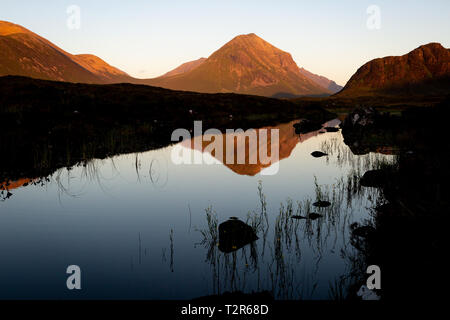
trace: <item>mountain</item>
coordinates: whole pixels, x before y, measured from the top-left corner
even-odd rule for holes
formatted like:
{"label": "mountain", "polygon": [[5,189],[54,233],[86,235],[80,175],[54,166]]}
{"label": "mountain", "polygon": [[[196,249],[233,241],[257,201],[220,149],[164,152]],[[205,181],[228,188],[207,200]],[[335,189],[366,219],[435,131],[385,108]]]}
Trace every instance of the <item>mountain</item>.
{"label": "mountain", "polygon": [[152,85],[170,89],[208,93],[237,93],[281,97],[292,97],[308,95],[328,95],[337,92],[335,83],[323,77],[316,75],[298,67],[289,53],[283,51],[273,46],[256,35],[252,34],[237,36],[207,58],[202,58],[184,64],[160,77],[153,79],[137,79],[110,65],[95,55],[88,54],[74,55],[67,52],[42,37],[19,25],[4,21],[0,21],[0,76],[13,75],[56,81],[100,84],[119,83],[128,83]]}
{"label": "mountain", "polygon": [[133,78],[126,73],[110,65],[103,60],[98,57],[94,55],[88,54],[81,54],[73,56],[73,59],[80,65],[90,72],[99,77],[103,81],[108,83],[127,82],[133,81]]}
{"label": "mountain", "polygon": [[200,58],[200,59],[188,62],[185,63],[181,65],[173,70],[168,72],[162,76],[160,77],[169,77],[181,74],[186,73],[196,68],[202,64],[202,63],[208,59],[205,58]]}
{"label": "mountain", "polygon": [[303,75],[290,54],[279,49],[252,33],[238,36],[227,43],[199,65],[187,72],[145,80],[146,84],[177,90],[193,91],[206,93],[229,92],[267,96],[286,96],[319,95],[329,94],[332,92]]}
{"label": "mountain", "polygon": [[337,84],[336,83],[336,82],[329,79],[323,76],[318,75],[311,72],[303,68],[300,68],[300,72],[313,81],[319,85],[329,90],[330,92],[335,93],[339,92],[343,87]]}
{"label": "mountain", "polygon": [[63,50],[54,44],[21,26],[5,21],[0,21],[0,76],[11,75],[16,75],[49,80],[72,82],[93,83],[108,83],[130,81],[133,79],[123,72],[109,65],[98,57],[91,55],[73,55]]}
{"label": "mountain", "polygon": [[440,43],[429,43],[429,44],[421,46],[406,54],[401,56],[392,56],[375,59],[367,63],[360,67],[347,83],[343,90],[336,95],[337,97],[344,96],[353,96],[351,97],[390,94],[401,95],[417,95],[446,94],[450,94],[450,49],[446,49]]}

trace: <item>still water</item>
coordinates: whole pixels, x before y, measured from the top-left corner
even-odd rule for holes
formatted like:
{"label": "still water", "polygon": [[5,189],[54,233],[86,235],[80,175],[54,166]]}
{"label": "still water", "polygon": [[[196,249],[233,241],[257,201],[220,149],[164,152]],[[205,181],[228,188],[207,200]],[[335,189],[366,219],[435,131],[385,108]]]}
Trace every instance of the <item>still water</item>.
{"label": "still water", "polygon": [[[252,292],[269,291],[277,299],[332,299],[349,284],[358,272],[358,253],[351,241],[350,224],[370,222],[373,208],[381,201],[377,189],[360,187],[357,180],[365,171],[394,160],[392,155],[373,153],[355,156],[344,143],[341,132],[295,134],[292,122],[276,126],[280,131],[280,157],[278,174],[261,176],[262,165],[191,164],[175,165],[171,159],[173,146],[137,154],[127,154],[103,160],[93,160],[87,164],[58,170],[48,177],[23,186],[23,180],[9,185],[12,197],[0,202],[0,299],[189,299],[232,291]],[[224,253],[218,248],[217,226],[233,216],[256,227],[257,240],[230,253]],[[77,264],[81,269],[81,290],[68,290],[66,286],[66,267]],[[324,216],[317,219],[293,219],[292,215],[305,216],[313,211]],[[318,209],[312,205],[316,200],[328,200],[332,206]],[[313,151],[325,151],[329,155],[317,159],[310,156]],[[336,121],[326,125],[337,125]]]}

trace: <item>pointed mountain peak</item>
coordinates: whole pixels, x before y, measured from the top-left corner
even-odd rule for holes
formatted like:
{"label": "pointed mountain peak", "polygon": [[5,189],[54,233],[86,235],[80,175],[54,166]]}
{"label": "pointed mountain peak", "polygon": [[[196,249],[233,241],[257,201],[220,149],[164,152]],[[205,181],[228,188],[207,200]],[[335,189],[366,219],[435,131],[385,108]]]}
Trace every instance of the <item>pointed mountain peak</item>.
{"label": "pointed mountain peak", "polygon": [[239,35],[235,37],[230,41],[223,46],[223,47],[232,46],[255,47],[264,48],[273,48],[278,50],[280,49],[276,48],[268,42],[263,39],[254,33],[251,33],[247,34]]}
{"label": "pointed mountain peak", "polygon": [[236,36],[233,40],[242,39],[262,39],[254,33],[250,33],[248,34],[244,34]]}
{"label": "pointed mountain peak", "polygon": [[[305,95],[318,95],[331,93],[328,89],[319,85],[302,74],[297,65],[290,54],[277,48],[253,33],[236,36],[215,52],[207,59],[192,68],[192,62],[181,67],[171,74],[177,75],[171,77],[165,76],[150,80],[146,83],[171,89],[212,93],[221,92],[230,92],[268,96],[281,96],[285,97]],[[187,72],[178,72],[182,70],[186,68]]]}

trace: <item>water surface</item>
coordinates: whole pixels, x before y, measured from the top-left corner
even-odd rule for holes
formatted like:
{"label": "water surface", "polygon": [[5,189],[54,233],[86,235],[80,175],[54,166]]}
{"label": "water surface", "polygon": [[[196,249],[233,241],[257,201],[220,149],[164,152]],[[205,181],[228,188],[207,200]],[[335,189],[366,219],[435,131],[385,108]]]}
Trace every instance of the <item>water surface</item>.
{"label": "water surface", "polygon": [[[354,155],[344,143],[341,132],[295,134],[292,122],[277,126],[280,130],[280,153],[279,172],[274,175],[261,175],[262,166],[254,165],[175,165],[171,160],[172,146],[137,154],[126,154],[102,160],[93,160],[84,165],[60,169],[44,179],[33,179],[29,185],[23,186],[27,179],[9,184],[11,196],[0,203],[0,299],[86,298],[91,299],[188,299],[231,291],[256,292],[269,290],[276,299],[331,299],[351,282],[358,267],[358,252],[351,243],[350,224],[371,222],[372,209],[380,200],[377,189],[360,187],[356,180],[366,171],[393,160],[393,156],[377,153]],[[214,225],[208,225],[208,214],[212,222],[222,223],[232,216],[257,227],[258,240],[231,253],[223,253],[218,248]],[[82,271],[82,291],[69,291],[66,287],[66,267],[73,264],[79,265]],[[291,215],[306,215],[311,211],[324,216],[316,220],[293,219]],[[311,205],[318,199],[331,201],[332,205],[326,208],[316,208]],[[327,157],[313,158],[310,153],[319,150],[328,153]]]}

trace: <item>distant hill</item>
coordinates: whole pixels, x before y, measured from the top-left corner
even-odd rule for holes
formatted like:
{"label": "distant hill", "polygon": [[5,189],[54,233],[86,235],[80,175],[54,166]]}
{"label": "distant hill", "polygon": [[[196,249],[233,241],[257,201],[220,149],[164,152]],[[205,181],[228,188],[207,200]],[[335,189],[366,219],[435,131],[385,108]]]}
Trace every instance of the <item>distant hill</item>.
{"label": "distant hill", "polygon": [[290,54],[275,47],[254,34],[247,34],[236,37],[215,52],[207,59],[190,71],[182,73],[178,72],[174,75],[145,80],[144,83],[171,89],[201,92],[208,93],[229,92],[267,96],[278,96],[282,95],[291,96],[332,94],[330,90],[321,86],[300,72],[298,67]]}
{"label": "distant hill", "polygon": [[72,55],[42,37],[19,25],[4,21],[0,21],[0,76],[15,75],[47,80],[99,84],[124,83],[143,84],[178,90],[206,93],[236,93],[280,97],[317,96],[325,96],[336,92],[333,82],[325,78],[300,70],[289,53],[283,51],[273,46],[254,34],[237,36],[214,53],[208,58],[202,58],[184,64],[160,77],[152,79],[137,79],[114,67],[98,57],[90,54]]}
{"label": "distant hill", "polygon": [[8,22],[0,21],[0,76],[11,75],[16,75],[42,79],[47,80],[53,80],[71,82],[96,83],[132,82],[134,80],[125,73],[111,66],[96,56],[90,55],[73,55],[63,50],[54,44],[21,26]]}
{"label": "distant hill", "polygon": [[450,94],[450,49],[446,49],[440,43],[431,43],[419,47],[405,55],[401,56],[392,56],[375,59],[367,63],[360,67],[347,83],[343,90],[336,95],[338,97],[351,97],[381,95],[429,95]]}
{"label": "distant hill", "polygon": [[343,89],[343,87],[337,84],[336,83],[336,82],[329,79],[323,76],[318,75],[311,72],[303,68],[300,68],[300,72],[310,79],[312,80],[321,86],[327,89],[332,93],[336,93]]}
{"label": "distant hill", "polygon": [[181,74],[186,73],[196,68],[202,64],[203,62],[207,60],[207,58],[200,58],[200,59],[184,63],[178,67],[173,70],[168,72],[162,76],[160,77],[169,77]]}

